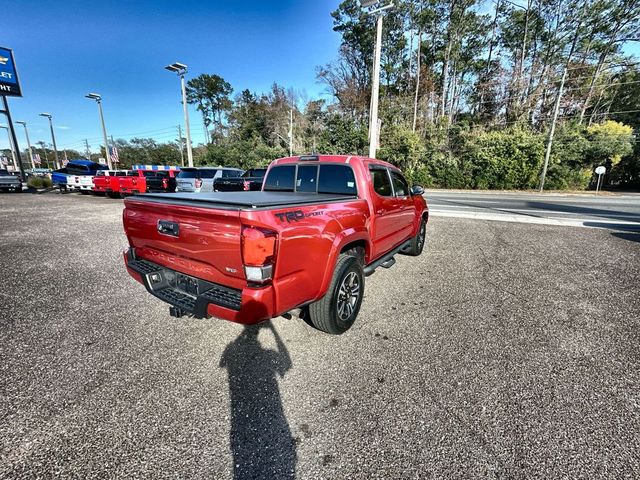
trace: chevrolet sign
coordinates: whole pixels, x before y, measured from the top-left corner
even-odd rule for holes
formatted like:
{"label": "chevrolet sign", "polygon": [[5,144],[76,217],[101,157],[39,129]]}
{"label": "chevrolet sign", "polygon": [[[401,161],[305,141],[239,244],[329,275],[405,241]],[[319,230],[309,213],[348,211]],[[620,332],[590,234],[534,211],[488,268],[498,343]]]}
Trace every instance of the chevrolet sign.
{"label": "chevrolet sign", "polygon": [[21,88],[19,83],[16,69],[12,50],[4,47],[0,47],[0,96],[22,96]]}

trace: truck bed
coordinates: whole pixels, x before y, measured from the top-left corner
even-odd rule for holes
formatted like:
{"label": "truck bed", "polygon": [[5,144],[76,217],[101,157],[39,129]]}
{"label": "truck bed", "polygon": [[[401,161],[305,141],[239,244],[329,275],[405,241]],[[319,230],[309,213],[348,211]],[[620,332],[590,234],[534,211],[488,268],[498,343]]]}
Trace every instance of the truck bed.
{"label": "truck bed", "polygon": [[146,194],[134,197],[136,201],[144,201],[196,206],[205,208],[228,209],[234,210],[243,209],[276,208],[281,207],[339,202],[358,199],[356,196],[290,192],[252,191],[242,192],[180,193],[164,193]]}

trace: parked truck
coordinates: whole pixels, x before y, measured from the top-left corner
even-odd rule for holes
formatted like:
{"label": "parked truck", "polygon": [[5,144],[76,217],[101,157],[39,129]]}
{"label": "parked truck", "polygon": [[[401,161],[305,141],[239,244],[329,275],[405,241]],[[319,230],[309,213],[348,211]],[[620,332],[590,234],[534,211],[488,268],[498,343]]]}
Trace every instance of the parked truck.
{"label": "parked truck", "polygon": [[97,172],[93,180],[93,192],[98,195],[106,195],[110,197],[115,198],[120,196],[119,177],[123,177],[127,175],[128,171],[126,170],[105,170]]}
{"label": "parked truck", "polygon": [[174,316],[216,317],[250,325],[281,315],[297,314],[321,331],[333,334],[343,333],[352,326],[358,314],[364,296],[365,278],[379,267],[391,268],[397,254],[420,255],[424,247],[428,211],[421,186],[410,187],[398,169],[389,163],[357,156],[311,156],[277,159],[269,166],[261,192],[249,192],[150,194],[126,199],[123,214],[124,229],[130,246],[123,257],[129,274],[145,286],[148,292],[170,304],[170,313]]}
{"label": "parked truck", "polygon": [[246,171],[239,177],[235,176],[235,177],[230,176],[217,178],[214,181],[214,191],[257,191],[261,190],[263,181],[266,173],[266,168],[253,168]]}

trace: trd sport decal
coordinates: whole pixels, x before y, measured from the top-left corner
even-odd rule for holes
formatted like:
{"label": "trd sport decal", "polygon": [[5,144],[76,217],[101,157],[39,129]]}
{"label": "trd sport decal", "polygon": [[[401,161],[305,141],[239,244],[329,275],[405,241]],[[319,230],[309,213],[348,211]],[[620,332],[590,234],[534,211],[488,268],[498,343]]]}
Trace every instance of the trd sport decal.
{"label": "trd sport decal", "polygon": [[295,210],[291,211],[283,212],[273,214],[282,222],[286,222],[288,223],[296,221],[296,222],[307,217],[318,216],[325,214],[323,211],[310,212],[305,214],[302,210]]}

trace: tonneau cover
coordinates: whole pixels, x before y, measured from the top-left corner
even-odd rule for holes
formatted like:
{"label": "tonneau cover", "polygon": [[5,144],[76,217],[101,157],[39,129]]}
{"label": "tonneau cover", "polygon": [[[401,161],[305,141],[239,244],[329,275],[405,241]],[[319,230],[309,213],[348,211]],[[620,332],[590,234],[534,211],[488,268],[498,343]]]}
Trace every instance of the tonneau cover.
{"label": "tonneau cover", "polygon": [[189,193],[185,192],[173,193],[153,193],[136,196],[133,200],[197,205],[197,206],[235,209],[239,208],[244,209],[253,208],[276,207],[292,205],[300,205],[335,202],[356,199],[356,196],[328,194],[302,193],[290,192],[253,191],[236,192]]}

